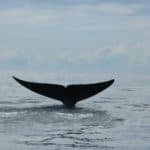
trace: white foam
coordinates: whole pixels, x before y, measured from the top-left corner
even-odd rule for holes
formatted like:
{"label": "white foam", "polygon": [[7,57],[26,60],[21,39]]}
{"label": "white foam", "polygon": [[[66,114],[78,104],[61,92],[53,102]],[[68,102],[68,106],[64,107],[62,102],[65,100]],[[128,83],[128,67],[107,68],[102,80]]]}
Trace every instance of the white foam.
{"label": "white foam", "polygon": [[17,112],[0,112],[0,117],[12,117],[17,115],[19,113]]}
{"label": "white foam", "polygon": [[84,114],[78,113],[73,113],[75,114],[71,113],[63,113],[57,112],[59,113],[55,113],[59,116],[65,118],[71,118],[75,119],[88,118],[93,116],[93,114],[91,113]]}

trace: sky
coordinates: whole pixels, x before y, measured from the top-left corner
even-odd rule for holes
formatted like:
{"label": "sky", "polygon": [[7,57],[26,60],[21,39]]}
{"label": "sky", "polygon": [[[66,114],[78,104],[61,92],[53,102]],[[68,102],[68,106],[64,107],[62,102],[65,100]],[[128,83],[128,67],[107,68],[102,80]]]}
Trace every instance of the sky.
{"label": "sky", "polygon": [[70,0],[6,0],[4,1],[0,1],[0,70],[33,70],[60,71],[85,72],[83,71],[108,72],[115,72],[119,73],[123,72],[138,73],[143,73],[150,74],[150,0]]}

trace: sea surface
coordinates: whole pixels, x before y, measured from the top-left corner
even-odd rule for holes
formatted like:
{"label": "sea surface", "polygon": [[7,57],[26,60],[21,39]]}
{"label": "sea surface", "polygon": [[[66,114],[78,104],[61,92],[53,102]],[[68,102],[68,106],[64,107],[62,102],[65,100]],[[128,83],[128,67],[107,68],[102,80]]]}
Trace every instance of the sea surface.
{"label": "sea surface", "polygon": [[[150,150],[150,78],[145,76],[124,75],[124,76],[117,74],[113,75],[108,73],[101,75],[101,73],[96,74],[82,74],[52,73],[32,73],[28,72],[1,72],[0,75],[0,149],[5,150],[81,150]],[[107,80],[115,78],[115,82],[111,87],[99,94],[93,97],[78,103],[75,109],[65,109],[60,102],[41,96],[30,91],[21,86],[12,79],[12,74],[25,80],[41,82],[58,83],[65,85],[75,83],[87,83]]]}

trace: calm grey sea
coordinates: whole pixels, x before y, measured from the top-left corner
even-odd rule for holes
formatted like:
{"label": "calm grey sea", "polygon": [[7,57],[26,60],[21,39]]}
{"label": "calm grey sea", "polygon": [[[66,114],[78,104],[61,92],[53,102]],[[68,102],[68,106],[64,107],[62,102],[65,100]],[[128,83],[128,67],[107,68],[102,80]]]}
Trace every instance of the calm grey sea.
{"label": "calm grey sea", "polygon": [[[100,72],[98,75],[86,74],[75,75],[59,73],[54,74],[48,73],[12,72],[1,72],[0,77],[0,149],[5,150],[73,150],[113,150],[111,149],[120,150],[150,150],[150,78],[146,77],[123,76],[119,75],[112,76],[108,74],[101,76]],[[66,109],[62,107],[61,103],[33,93],[22,87],[11,78],[12,74],[22,79],[32,81],[58,83],[66,84],[73,83],[87,83],[108,80],[112,78],[116,79],[115,83],[108,89],[98,95],[81,102],[77,104],[76,109]]]}

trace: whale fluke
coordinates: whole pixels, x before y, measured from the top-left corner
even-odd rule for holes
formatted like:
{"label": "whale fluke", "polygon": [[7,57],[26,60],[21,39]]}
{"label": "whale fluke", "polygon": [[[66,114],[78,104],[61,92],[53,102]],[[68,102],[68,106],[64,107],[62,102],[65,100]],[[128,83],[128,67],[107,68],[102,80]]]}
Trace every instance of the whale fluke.
{"label": "whale fluke", "polygon": [[104,90],[109,87],[109,86],[113,84],[114,80],[114,79],[107,81],[97,83],[87,84],[74,84],[66,86],[55,84],[40,83],[32,82],[25,81],[13,76],[14,79],[23,86],[32,91],[47,97],[61,101],[66,107],[70,108],[74,107],[76,103],[80,101],[95,95],[100,92]]}

